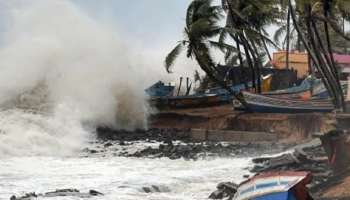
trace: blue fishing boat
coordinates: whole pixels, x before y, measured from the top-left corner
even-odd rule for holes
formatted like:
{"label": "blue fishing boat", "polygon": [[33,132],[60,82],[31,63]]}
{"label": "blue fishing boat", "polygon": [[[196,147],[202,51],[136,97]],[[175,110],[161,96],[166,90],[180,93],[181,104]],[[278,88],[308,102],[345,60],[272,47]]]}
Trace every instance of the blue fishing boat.
{"label": "blue fishing boat", "polygon": [[265,95],[281,95],[296,94],[301,93],[307,91],[308,91],[313,87],[318,86],[323,83],[322,82],[320,79],[315,79],[310,76],[306,78],[305,78],[300,85],[295,86],[284,89],[268,92],[262,93]]}
{"label": "blue fishing boat", "polygon": [[147,96],[154,97],[159,97],[170,96],[172,95],[175,88],[175,86],[168,84],[170,85],[166,85],[161,81],[159,81],[157,82],[145,90],[145,92],[149,95]]}
{"label": "blue fishing boat", "polygon": [[246,181],[240,184],[235,195],[233,199],[236,200],[313,200],[307,190],[306,185],[310,183],[312,178],[310,173],[306,172],[292,172],[286,171],[284,172],[270,172],[264,173],[257,175]]}
{"label": "blue fishing boat", "polygon": [[[316,98],[324,98],[322,99],[330,98],[330,96],[327,90],[324,86],[323,83],[322,85],[318,85],[320,86],[314,88],[313,91],[313,97]],[[346,95],[348,90],[348,81],[342,81],[340,82],[343,92],[343,94]]]}
{"label": "blue fishing boat", "polygon": [[234,104],[235,109],[243,110],[241,109],[247,110],[252,112],[265,113],[301,113],[322,112],[330,112],[335,109],[331,101],[327,99],[307,100],[303,100],[283,98],[274,97],[263,95],[255,94],[248,92],[243,91],[242,94],[246,102],[246,107],[242,107],[235,99]]}

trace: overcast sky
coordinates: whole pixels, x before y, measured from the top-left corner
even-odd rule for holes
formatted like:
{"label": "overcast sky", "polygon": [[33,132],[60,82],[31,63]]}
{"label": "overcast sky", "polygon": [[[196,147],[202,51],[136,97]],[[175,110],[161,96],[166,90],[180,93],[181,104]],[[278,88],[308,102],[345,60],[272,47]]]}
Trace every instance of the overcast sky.
{"label": "overcast sky", "polygon": [[148,47],[161,46],[167,46],[172,43],[175,44],[177,40],[181,39],[185,16],[186,9],[190,1],[188,0],[71,0],[85,10],[91,15],[103,21],[115,24],[121,33],[129,38],[134,40],[140,43],[140,45]]}
{"label": "overcast sky", "polygon": [[[191,0],[69,0],[80,8],[84,12],[101,23],[106,23],[114,27],[122,37],[126,44],[130,45],[134,49],[150,59],[157,60],[154,65],[162,65],[166,54],[175,46],[177,41],[181,40],[183,35],[183,29],[185,22],[185,12]],[[20,1],[24,4],[29,4],[38,0],[0,0],[0,30],[4,27],[2,23],[7,23],[1,18],[6,12],[6,5],[11,4],[11,2]],[[178,68],[191,68],[195,64],[187,59],[183,56],[178,63]]]}
{"label": "overcast sky", "polygon": [[[176,45],[178,41],[182,39],[185,22],[185,15],[187,7],[191,1],[189,0],[70,0],[80,7],[90,15],[104,23],[104,22],[115,25],[118,30],[127,43],[132,45],[132,48],[137,50],[142,57],[147,57],[149,62],[163,70],[163,64],[166,54]],[[182,56],[176,64],[175,72],[180,76],[192,76],[194,69],[197,68],[194,62]]]}

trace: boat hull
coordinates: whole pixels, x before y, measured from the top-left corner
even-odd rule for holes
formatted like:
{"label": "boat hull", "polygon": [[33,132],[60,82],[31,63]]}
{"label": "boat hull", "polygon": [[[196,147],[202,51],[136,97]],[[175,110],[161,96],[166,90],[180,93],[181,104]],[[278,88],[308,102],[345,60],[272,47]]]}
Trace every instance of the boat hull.
{"label": "boat hull", "polygon": [[189,96],[185,96],[169,97],[157,98],[151,99],[151,104],[159,109],[171,109],[190,108],[207,107],[220,105],[227,104],[229,103],[231,99],[224,98],[218,95],[193,95]]}
{"label": "boat hull", "polygon": [[[332,104],[329,100],[300,100],[284,98],[273,97],[264,95],[260,95],[247,92],[242,92],[244,98],[246,102],[246,108],[238,107],[239,109],[244,109],[248,111],[262,113],[302,113],[323,112],[330,112],[335,109]],[[235,102],[234,105],[237,105]]]}
{"label": "boat hull", "polygon": [[299,172],[285,171],[283,172],[268,172],[259,174],[248,180],[240,184],[234,197],[234,200],[310,200],[311,198],[308,192],[307,193],[306,185],[310,183],[312,178],[310,173],[306,172]]}

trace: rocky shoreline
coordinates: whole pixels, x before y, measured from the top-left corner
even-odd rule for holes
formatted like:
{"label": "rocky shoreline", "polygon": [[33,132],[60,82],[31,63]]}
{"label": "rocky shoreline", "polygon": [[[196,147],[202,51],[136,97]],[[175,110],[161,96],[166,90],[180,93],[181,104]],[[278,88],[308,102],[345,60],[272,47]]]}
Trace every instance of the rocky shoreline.
{"label": "rocky shoreline", "polygon": [[[254,166],[249,170],[253,174],[258,174],[264,172],[291,171],[306,171],[312,173],[312,182],[307,186],[314,199],[321,200],[341,200],[350,199],[350,197],[338,198],[331,198],[323,197],[324,191],[334,184],[339,184],[344,177],[349,177],[350,171],[346,170],[340,173],[335,171],[331,168],[326,154],[319,140],[316,139],[311,142],[295,147],[293,151],[270,157],[258,157],[252,160]],[[235,192],[238,186],[234,181],[232,182],[223,182],[218,184],[216,190],[208,197],[212,199],[223,199],[227,200],[232,199]]]}
{"label": "rocky shoreline", "polygon": [[39,197],[43,198],[62,197],[68,197],[66,196],[81,198],[89,198],[95,196],[103,196],[104,194],[98,191],[94,190],[90,190],[87,192],[80,192],[79,190],[71,188],[67,189],[57,189],[57,190],[44,193],[38,193],[38,194],[34,192],[30,193],[26,193],[26,194],[22,196],[18,196],[18,197],[14,195],[10,197],[10,200],[29,200],[36,199]]}
{"label": "rocky shoreline", "polygon": [[204,142],[200,142],[192,141],[189,134],[189,130],[171,129],[151,129],[146,131],[142,130],[137,130],[132,132],[128,131],[120,131],[104,128],[97,129],[98,140],[92,148],[85,149],[85,151],[88,155],[99,154],[105,155],[110,154],[117,156],[127,157],[160,158],[166,157],[170,159],[189,159],[194,160],[207,157],[252,157],[264,154],[272,154],[282,152],[294,146],[296,144],[288,144],[272,142],[261,142],[257,143],[245,142],[212,142],[208,141]]}
{"label": "rocky shoreline", "polygon": [[[332,179],[335,175],[333,171],[329,165],[327,156],[319,139],[315,139],[304,144],[288,143],[290,144],[280,143],[229,143],[207,142],[197,143],[191,140],[187,131],[175,129],[153,129],[146,131],[137,131],[132,133],[124,131],[117,131],[104,129],[98,130],[99,142],[103,149],[113,147],[115,143],[124,146],[131,146],[138,141],[147,141],[155,144],[133,152],[121,151],[114,156],[136,157],[157,158],[166,157],[170,159],[196,159],[208,157],[230,157],[234,156],[239,157],[255,157],[252,161],[254,165],[248,170],[253,174],[274,171],[307,171],[313,173],[313,180],[309,187],[310,192],[313,193],[316,199],[321,199],[320,195],[326,183]],[[208,197],[214,199],[232,199],[237,183],[233,180],[229,180],[218,184],[217,189]],[[261,156],[264,155],[272,155],[277,153],[277,156]],[[246,174],[244,178],[250,178]]]}
{"label": "rocky shoreline", "polygon": [[[256,157],[252,159],[253,166],[248,170],[253,174],[274,171],[310,171],[313,175],[313,182],[308,186],[310,192],[314,195],[315,199],[322,199],[326,200],[326,198],[321,198],[322,190],[327,187],[327,183],[337,180],[335,174],[329,165],[327,156],[321,144],[320,140],[316,139],[304,144],[262,143],[237,143],[199,142],[191,141],[186,131],[174,129],[153,129],[146,131],[141,130],[130,132],[101,128],[97,130],[98,140],[91,144],[91,147],[84,149],[84,156],[88,157],[95,156],[107,156],[130,157],[155,159],[162,158],[177,159],[194,160],[211,157]],[[82,193],[76,189],[65,189],[43,194],[28,193],[21,197],[12,196],[10,200],[24,200],[38,197],[48,197],[48,195],[53,195],[60,196],[64,195],[82,197],[89,197],[97,195],[103,195],[102,193],[92,190],[86,193]],[[232,199],[237,187],[239,183],[234,180],[226,180],[227,182],[219,183],[216,190],[208,196],[212,199]],[[142,188],[143,192],[148,193],[159,192],[163,190],[158,187],[153,185]],[[244,175],[245,179],[249,178],[249,175]],[[277,156],[264,156],[262,155],[273,155]],[[170,191],[172,189],[166,188]]]}

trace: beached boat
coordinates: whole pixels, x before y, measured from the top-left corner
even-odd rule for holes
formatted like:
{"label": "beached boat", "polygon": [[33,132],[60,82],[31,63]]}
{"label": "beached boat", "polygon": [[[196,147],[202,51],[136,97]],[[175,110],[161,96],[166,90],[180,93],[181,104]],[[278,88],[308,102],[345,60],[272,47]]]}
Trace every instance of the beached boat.
{"label": "beached boat", "polygon": [[[316,98],[321,98],[325,99],[326,98],[330,98],[330,96],[327,90],[324,86],[323,83],[322,85],[318,85],[320,86],[314,88],[313,91],[313,97]],[[340,82],[344,95],[347,95],[348,89],[348,81],[342,81]]]}
{"label": "beached boat", "polygon": [[310,183],[312,178],[310,173],[306,172],[292,172],[287,171],[283,172],[269,172],[260,174],[255,176],[240,184],[235,195],[233,199],[236,200],[311,200],[313,199],[310,195],[307,190],[306,185]]}
{"label": "beached boat", "polygon": [[[208,89],[205,93],[198,93],[190,95],[172,96],[174,88],[175,87],[166,85],[160,81],[145,90],[150,97],[150,103],[151,105],[160,109],[167,108],[186,108],[203,107],[218,106],[216,105],[230,104],[233,99],[232,95],[225,89],[221,87],[217,87]],[[262,87],[265,91],[269,90],[271,81],[272,75],[268,75],[262,78]],[[245,89],[244,83],[236,85],[230,86],[233,91],[237,93]],[[248,83],[248,86],[251,87],[252,83]]]}
{"label": "beached boat", "polygon": [[145,90],[148,96],[153,97],[160,97],[169,96],[173,95],[174,89],[175,91],[175,86],[171,85],[172,84],[166,85],[161,81],[159,81],[157,82]]}
{"label": "beached boat", "polygon": [[263,95],[255,94],[248,92],[242,92],[244,98],[246,102],[246,107],[244,108],[234,99],[234,105],[235,109],[244,109],[252,112],[271,113],[300,113],[321,112],[330,112],[335,109],[331,101],[327,99],[307,100],[303,100],[283,98],[274,97]]}
{"label": "beached boat", "polygon": [[310,77],[308,77],[304,80],[303,80],[301,84],[296,86],[291,87],[284,89],[269,92],[265,92],[264,95],[280,95],[293,94],[297,94],[303,92],[308,91],[313,87],[316,85],[317,85],[321,84],[321,80],[317,79],[314,79]]}
{"label": "beached boat", "polygon": [[[271,85],[272,75],[270,74],[261,78],[262,84],[261,82],[262,92],[266,92],[270,91]],[[226,95],[230,95],[226,88],[225,89],[221,87],[212,87],[214,88],[209,88],[206,92],[206,93],[213,94]],[[235,84],[237,85],[232,85],[230,86],[232,91],[237,92],[239,92],[246,89],[244,84]],[[253,84],[252,82],[248,82],[247,85],[250,89],[251,88]]]}
{"label": "beached boat", "polygon": [[202,95],[196,94],[198,95],[178,96],[163,97],[155,98],[151,99],[151,104],[156,107],[159,108],[187,108],[202,107],[206,107],[218,105],[227,104],[227,99],[221,97],[221,96],[214,94],[200,94]]}

